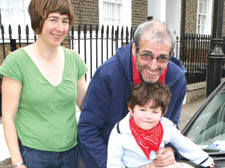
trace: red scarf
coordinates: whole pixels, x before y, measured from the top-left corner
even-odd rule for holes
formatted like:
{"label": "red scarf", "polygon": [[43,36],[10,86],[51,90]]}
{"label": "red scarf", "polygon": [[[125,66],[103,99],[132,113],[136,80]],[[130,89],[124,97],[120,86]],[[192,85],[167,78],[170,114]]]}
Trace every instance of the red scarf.
{"label": "red scarf", "polygon": [[[132,56],[132,61],[133,75],[133,81],[134,85],[138,84],[142,82],[142,79],[140,75],[136,66],[136,57]],[[163,84],[164,86],[165,84],[165,78],[167,71],[168,67],[168,63],[164,71],[161,75],[159,79],[159,82]]]}
{"label": "red scarf", "polygon": [[156,152],[158,151],[162,140],[163,134],[163,128],[160,121],[154,128],[153,128],[149,130],[144,130],[138,127],[135,123],[133,119],[133,117],[131,117],[129,121],[129,123],[132,134],[134,137],[137,143],[144,153],[148,160],[150,159],[150,154],[152,150]]}

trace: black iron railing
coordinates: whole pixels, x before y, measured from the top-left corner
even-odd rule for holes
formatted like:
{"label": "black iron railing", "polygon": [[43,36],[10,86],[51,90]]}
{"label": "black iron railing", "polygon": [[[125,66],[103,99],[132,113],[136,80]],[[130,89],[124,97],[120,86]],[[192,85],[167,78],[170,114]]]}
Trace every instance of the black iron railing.
{"label": "black iron railing", "polygon": [[207,59],[210,47],[211,40],[211,36],[207,35],[186,34],[185,34],[184,35],[180,40],[180,59],[183,63],[187,71],[186,76],[188,83],[194,83],[199,82],[206,81],[206,75],[207,63],[208,63]]}
{"label": "black iron railing", "polygon": [[[72,28],[65,40],[63,41],[63,45],[76,51],[80,54],[81,57],[87,65],[89,70],[85,78],[89,81],[92,77],[96,69],[104,62],[114,55],[117,49],[122,46],[127,44],[134,39],[133,38],[135,28],[107,26],[100,26],[86,25],[82,26],[80,25],[76,28],[72,27]],[[184,34],[184,36],[176,38],[176,47],[175,51],[174,56],[181,60],[187,70],[186,76],[188,84],[201,82],[206,80],[206,72],[208,63],[207,59],[210,47],[211,40],[211,36],[207,35]],[[21,33],[21,29],[18,25],[18,31],[13,31],[10,25],[6,34],[3,24],[1,26],[0,47],[2,48],[0,54],[0,58],[4,59],[9,52],[14,50],[19,47],[23,47],[36,41],[37,37],[32,31],[30,31],[28,26],[26,26],[24,33]],[[222,75],[225,76],[224,70]]]}

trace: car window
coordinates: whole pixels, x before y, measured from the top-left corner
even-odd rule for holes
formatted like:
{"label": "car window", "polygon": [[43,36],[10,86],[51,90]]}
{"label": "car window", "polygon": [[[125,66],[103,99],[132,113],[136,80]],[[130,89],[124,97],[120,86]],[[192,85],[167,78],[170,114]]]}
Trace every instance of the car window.
{"label": "car window", "polygon": [[203,149],[207,151],[216,152],[221,151],[225,151],[225,91],[220,91],[222,92],[217,93],[214,97],[206,106],[197,118],[193,123],[189,130],[187,131],[186,136],[188,137],[201,147]]}

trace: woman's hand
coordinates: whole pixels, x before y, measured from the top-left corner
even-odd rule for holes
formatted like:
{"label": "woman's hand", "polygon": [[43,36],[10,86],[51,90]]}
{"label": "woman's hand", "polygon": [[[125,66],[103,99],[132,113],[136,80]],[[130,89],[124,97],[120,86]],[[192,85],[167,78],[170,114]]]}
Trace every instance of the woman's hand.
{"label": "woman's hand", "polygon": [[22,162],[16,164],[12,167],[17,168],[27,168],[25,164]]}
{"label": "woman's hand", "polygon": [[15,167],[18,168],[27,168],[26,165],[21,165],[23,166]]}

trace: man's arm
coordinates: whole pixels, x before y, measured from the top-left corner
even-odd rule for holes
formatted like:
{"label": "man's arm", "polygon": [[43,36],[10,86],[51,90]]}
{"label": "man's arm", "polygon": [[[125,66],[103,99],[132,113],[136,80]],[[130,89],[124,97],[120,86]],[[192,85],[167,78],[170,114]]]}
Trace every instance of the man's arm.
{"label": "man's arm", "polygon": [[180,116],[183,103],[184,98],[186,93],[187,85],[185,76],[184,76],[179,80],[178,80],[176,84],[174,86],[170,87],[170,92],[171,90],[172,95],[169,106],[168,111],[165,116],[175,123],[177,125],[178,125]]}
{"label": "man's arm", "polygon": [[[98,166],[100,168],[106,167],[107,147],[100,132],[103,129],[105,117],[106,114],[108,109],[108,105],[110,101],[110,92],[106,81],[100,77],[100,72],[98,71],[93,78],[90,83],[87,91],[82,110],[79,121],[78,128],[78,132],[80,140],[81,145],[85,147],[86,151],[88,154],[95,162]],[[85,159],[84,160],[87,162]]]}
{"label": "man's arm", "polygon": [[174,106],[173,112],[171,117],[173,122],[177,125],[178,125],[181,113],[181,111],[183,103],[184,98],[186,94],[187,85],[186,80],[187,79],[184,79],[180,81],[180,85],[178,93],[180,94],[177,95],[177,99]]}

